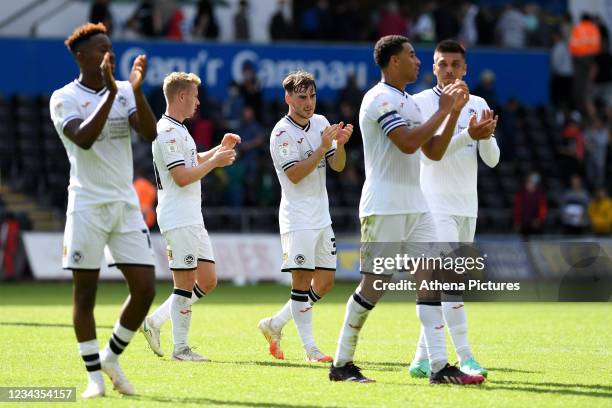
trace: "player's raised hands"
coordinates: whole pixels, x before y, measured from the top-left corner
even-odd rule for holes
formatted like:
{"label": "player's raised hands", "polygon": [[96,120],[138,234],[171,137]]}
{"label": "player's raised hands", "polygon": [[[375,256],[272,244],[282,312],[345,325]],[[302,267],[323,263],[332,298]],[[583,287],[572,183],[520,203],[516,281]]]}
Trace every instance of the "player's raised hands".
{"label": "player's raised hands", "polygon": [[449,89],[449,92],[456,94],[457,98],[451,110],[456,113],[459,113],[467,103],[469,100],[469,89],[466,83],[462,80],[456,79]]}
{"label": "player's raised hands", "polygon": [[129,78],[129,82],[130,82],[134,90],[139,90],[145,78],[147,61],[145,55],[138,55],[134,61],[132,67]]}
{"label": "player's raised hands", "polygon": [[468,132],[471,138],[475,140],[479,140],[488,139],[493,133],[495,129],[497,124],[498,116],[493,114],[495,113],[492,110],[486,109],[482,111],[481,117],[478,122],[476,118],[476,114],[472,114],[469,121],[468,126]]}
{"label": "player's raised hands", "polygon": [[353,126],[352,124],[348,124],[344,125],[344,123],[340,122],[336,137],[337,146],[342,146],[347,143],[351,136],[353,132]]}
{"label": "player's raised hands", "polygon": [[239,135],[232,133],[226,133],[223,138],[221,144],[222,147],[233,149],[235,145],[241,143],[241,139]]}
{"label": "player's raised hands", "polygon": [[457,83],[452,83],[445,86],[442,90],[439,100],[439,110],[446,112],[450,112],[453,108],[457,102],[457,101],[460,96],[460,87]]}
{"label": "player's raised hands", "polygon": [[233,164],[236,158],[236,151],[232,148],[221,146],[213,155],[211,159],[212,163],[217,167],[224,167]]}
{"label": "player's raised hands", "polygon": [[339,125],[338,124],[334,124],[327,127],[326,127],[321,135],[321,145],[325,150],[326,151],[330,149],[332,145],[332,140],[336,139],[339,127]]}
{"label": "player's raised hands", "polygon": [[111,93],[116,94],[118,89],[113,74],[113,64],[114,62],[111,53],[106,52],[103,58],[103,60],[100,66],[101,71],[102,75],[105,85]]}

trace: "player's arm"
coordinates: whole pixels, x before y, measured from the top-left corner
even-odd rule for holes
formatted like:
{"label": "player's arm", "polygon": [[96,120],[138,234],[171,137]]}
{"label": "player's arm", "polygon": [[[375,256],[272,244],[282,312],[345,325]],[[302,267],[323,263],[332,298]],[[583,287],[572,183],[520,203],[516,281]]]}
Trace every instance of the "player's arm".
{"label": "player's arm", "polygon": [[216,146],[211,149],[207,151],[198,153],[198,163],[202,163],[210,159],[215,153],[218,150],[222,147],[227,147],[225,148],[234,149],[235,145],[241,143],[241,139],[239,135],[231,133],[226,133],[224,136],[220,145]]}
{"label": "player's arm", "polygon": [[295,184],[299,183],[304,178],[315,170],[317,166],[331,148],[333,139],[336,135],[339,125],[335,124],[327,127],[323,132],[321,136],[321,145],[306,159],[293,163],[284,169],[285,173],[291,182]]}
{"label": "player's arm", "polygon": [[476,119],[476,114],[474,114],[469,118],[468,128],[462,131],[452,138],[445,154],[449,156],[474,141],[481,141],[487,139],[492,136],[492,133],[496,126],[497,122],[497,118],[492,111],[487,108],[482,112],[480,121]]}
{"label": "player's arm", "polygon": [[86,150],[90,149],[93,144],[100,135],[104,127],[118,91],[112,72],[110,61],[110,54],[106,53],[100,66],[108,91],[94,112],[85,120],[79,119],[70,120],[63,128],[63,132],[65,136],[80,147]]}
{"label": "player's arm", "polygon": [[200,180],[209,173],[209,172],[218,167],[224,167],[230,165],[234,162],[237,153],[232,149],[221,147],[216,149],[213,155],[205,161],[201,161],[196,167],[187,167],[183,164],[177,166],[170,169],[170,174],[177,185],[183,187]]}
{"label": "player's arm", "polygon": [[[436,131],[442,124],[446,117],[449,113],[454,104],[456,96],[447,92],[443,92],[440,97],[438,110],[423,124],[413,128],[409,128],[405,125],[394,128],[386,133],[392,142],[405,154],[413,154],[427,142],[431,139]],[[378,119],[381,122],[382,117]]]}
{"label": "player's arm", "polygon": [[489,138],[483,139],[478,142],[478,148],[479,154],[484,163],[488,166],[492,168],[496,166],[499,162],[500,156],[500,150],[495,137],[491,134]]}
{"label": "player's arm", "polygon": [[335,147],[332,146],[332,150],[328,151],[326,155],[329,165],[333,170],[338,172],[342,171],[345,167],[346,163],[346,156],[345,145],[350,138],[353,132],[353,128],[352,124],[343,125],[343,122],[340,122],[335,141]]}
{"label": "player's arm", "polygon": [[457,98],[453,106],[447,119],[441,134],[432,138],[422,146],[423,153],[430,159],[436,161],[441,160],[445,153],[453,136],[456,127],[457,121],[463,108],[469,99],[469,90],[463,81],[457,81],[454,83],[458,84],[454,89],[457,94]]}
{"label": "player's arm", "polygon": [[129,118],[129,123],[141,136],[145,140],[149,142],[153,142],[157,136],[156,123],[156,118],[141,88],[146,72],[146,55],[139,55],[134,61],[130,75],[129,80],[132,86],[135,100],[136,110]]}

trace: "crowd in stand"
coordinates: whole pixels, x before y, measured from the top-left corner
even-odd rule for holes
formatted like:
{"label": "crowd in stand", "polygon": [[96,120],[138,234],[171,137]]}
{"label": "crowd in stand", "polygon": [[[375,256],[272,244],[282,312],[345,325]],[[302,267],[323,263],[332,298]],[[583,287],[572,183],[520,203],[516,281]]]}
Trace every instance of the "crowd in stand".
{"label": "crowd in stand", "polygon": [[[364,12],[362,2],[351,0],[293,2],[293,13],[284,0],[279,0],[278,7],[269,21],[270,40],[369,42],[387,34],[403,34],[418,44],[433,44],[441,39],[457,38],[467,46],[498,46],[506,48],[548,47],[551,55],[550,110],[555,116],[557,177],[568,189],[552,203],[545,191],[550,187],[545,175],[526,170],[526,183],[518,189],[512,201],[514,208],[512,221],[516,230],[528,234],[546,232],[552,215],[548,208],[558,207],[557,219],[566,233],[581,233],[589,230],[601,234],[612,233],[612,202],[608,196],[609,177],[610,129],[612,87],[609,31],[598,17],[585,15],[576,23],[569,15],[548,10],[533,3],[520,6],[510,4],[498,9],[485,1],[452,2],[444,0],[425,2],[416,7],[393,1],[371,3],[369,12]],[[278,201],[279,190],[267,149],[268,130],[287,111],[282,101],[265,102],[253,66],[245,65],[243,83],[228,83],[228,96],[222,101],[209,100],[203,88],[200,114],[188,124],[200,150],[211,148],[225,131],[235,131],[243,137],[243,143],[239,147],[240,158],[232,168],[218,170],[204,181],[205,206],[274,206]],[[91,20],[105,22],[116,36],[127,38],[205,39],[217,40],[221,32],[214,11],[223,6],[214,1],[199,0],[193,21],[186,21],[179,0],[142,0],[122,27],[114,27],[108,0],[97,0],[92,7]],[[471,92],[484,98],[500,112],[501,120],[498,129],[503,163],[520,163],[514,140],[522,107],[515,99],[499,104],[495,96],[495,74],[486,70],[481,73],[479,85]],[[341,194],[329,193],[333,205],[357,206],[363,176],[361,138],[356,127],[356,134],[348,146],[348,166],[341,176],[330,175],[330,185],[339,187]],[[332,121],[339,120],[357,124],[357,112],[364,90],[358,88],[355,81],[349,81],[336,101],[319,101],[318,110]],[[239,0],[233,19],[235,40],[249,41],[254,2]],[[160,89],[149,95],[155,112],[159,117],[164,105]],[[137,163],[149,163],[150,147],[140,144],[135,151]],[[431,86],[432,78],[424,74],[414,88],[418,91]],[[140,181],[148,179],[153,172],[145,164]]]}

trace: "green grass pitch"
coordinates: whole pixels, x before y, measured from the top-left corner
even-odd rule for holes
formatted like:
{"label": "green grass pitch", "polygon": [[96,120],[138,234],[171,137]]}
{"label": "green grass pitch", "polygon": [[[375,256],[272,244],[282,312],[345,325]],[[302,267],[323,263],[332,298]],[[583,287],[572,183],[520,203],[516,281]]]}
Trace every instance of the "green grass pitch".
{"label": "green grass pitch", "polygon": [[[71,323],[71,283],[38,283],[0,284],[0,386],[77,386],[77,403],[89,406],[207,406],[256,407],[465,407],[581,407],[612,406],[612,376],[610,372],[612,337],[612,309],[608,303],[468,303],[471,343],[478,360],[490,370],[488,381],[482,386],[429,385],[427,381],[410,378],[405,367],[413,355],[419,329],[413,301],[400,301],[398,294],[383,300],[372,312],[362,332],[356,357],[365,374],[376,379],[377,384],[331,383],[327,378],[328,365],[306,363],[293,322],[286,327],[282,345],[287,359],[279,362],[268,355],[265,341],[257,329],[258,320],[274,313],[288,297],[288,288],[271,284],[237,287],[221,282],[215,293],[194,306],[190,342],[198,351],[212,359],[210,363],[175,362],[154,356],[138,333],[121,358],[122,367],[136,388],[137,396],[125,398],[114,392],[107,378],[107,397],[93,401],[82,401],[79,396],[86,384],[86,373],[78,353]],[[314,307],[314,336],[323,351],[333,354],[344,312],[345,301],[356,285],[342,283]],[[123,283],[100,283],[96,313],[99,343],[102,347],[108,339],[127,291]],[[160,304],[170,292],[171,284],[159,284],[155,304]],[[163,347],[168,352],[172,346],[169,321],[162,330]],[[450,361],[456,361],[451,350]]]}

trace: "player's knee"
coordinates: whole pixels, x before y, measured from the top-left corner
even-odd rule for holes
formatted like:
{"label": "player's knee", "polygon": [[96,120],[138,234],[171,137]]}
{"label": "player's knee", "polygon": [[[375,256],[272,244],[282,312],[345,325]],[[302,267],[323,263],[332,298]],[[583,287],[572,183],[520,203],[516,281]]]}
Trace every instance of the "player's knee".
{"label": "player's knee", "polygon": [[214,276],[207,279],[203,282],[202,283],[198,282],[198,287],[199,285],[202,290],[202,291],[208,295],[217,287],[217,278],[218,277]]}
{"label": "player's knee", "polygon": [[322,296],[328,293],[333,289],[334,285],[334,280],[329,280],[331,281],[326,281],[318,284],[316,288],[319,295]]}
{"label": "player's knee", "polygon": [[77,311],[91,311],[95,308],[96,290],[96,286],[91,288],[80,288],[78,292],[75,293],[74,298],[74,303]]}

